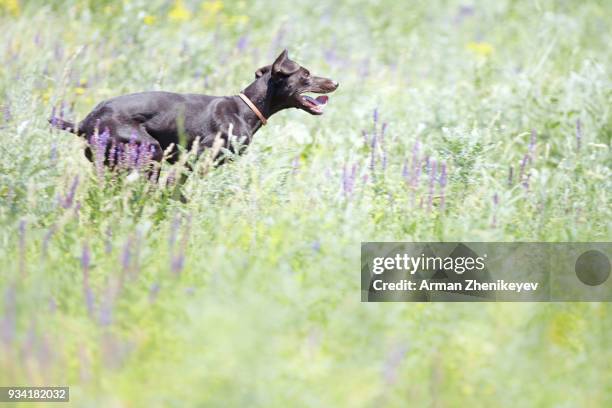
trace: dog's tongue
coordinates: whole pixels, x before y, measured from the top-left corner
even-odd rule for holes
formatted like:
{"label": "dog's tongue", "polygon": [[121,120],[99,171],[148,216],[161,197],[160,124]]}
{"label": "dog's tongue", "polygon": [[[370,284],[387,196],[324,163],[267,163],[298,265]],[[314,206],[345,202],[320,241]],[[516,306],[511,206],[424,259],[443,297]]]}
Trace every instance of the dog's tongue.
{"label": "dog's tongue", "polygon": [[328,98],[328,96],[322,95],[320,97],[319,95],[316,99],[309,96],[305,96],[306,99],[310,102],[318,106],[322,106],[327,104]]}
{"label": "dog's tongue", "polygon": [[316,105],[323,105],[327,104],[328,100],[328,96],[322,95],[320,96],[313,100],[318,104]]}

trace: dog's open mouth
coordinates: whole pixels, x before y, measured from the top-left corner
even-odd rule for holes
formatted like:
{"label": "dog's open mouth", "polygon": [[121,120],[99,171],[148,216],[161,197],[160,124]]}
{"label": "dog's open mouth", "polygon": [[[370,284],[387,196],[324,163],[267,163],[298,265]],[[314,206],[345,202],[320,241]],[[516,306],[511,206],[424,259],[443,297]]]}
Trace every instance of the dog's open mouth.
{"label": "dog's open mouth", "polygon": [[313,114],[319,115],[323,113],[324,109],[327,104],[329,97],[325,95],[321,95],[315,98],[307,95],[300,95],[300,99],[303,108]]}

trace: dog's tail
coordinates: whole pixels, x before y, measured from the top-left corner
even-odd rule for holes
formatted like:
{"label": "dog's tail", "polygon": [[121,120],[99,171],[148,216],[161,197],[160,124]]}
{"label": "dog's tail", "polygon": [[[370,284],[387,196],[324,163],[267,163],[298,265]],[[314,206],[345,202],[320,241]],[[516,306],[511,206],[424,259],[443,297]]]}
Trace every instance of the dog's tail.
{"label": "dog's tail", "polygon": [[78,134],[78,129],[77,129],[75,124],[64,119],[59,117],[53,116],[52,117],[48,119],[48,121],[51,125],[52,126],[58,129],[70,132],[76,134]]}

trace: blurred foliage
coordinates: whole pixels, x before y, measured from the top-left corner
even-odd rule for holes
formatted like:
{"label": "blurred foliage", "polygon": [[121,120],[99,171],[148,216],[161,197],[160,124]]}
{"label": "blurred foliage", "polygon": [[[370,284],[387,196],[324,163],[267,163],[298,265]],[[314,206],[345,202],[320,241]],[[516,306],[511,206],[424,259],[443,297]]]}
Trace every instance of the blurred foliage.
{"label": "blurred foliage", "polygon": [[[373,240],[556,241],[608,241],[612,235],[611,178],[612,108],[610,6],[608,1],[364,1],[323,2],[209,1],[22,1],[0,0],[0,22],[5,36],[0,41],[0,179],[0,385],[69,385],[74,406],[406,406],[406,401],[428,406],[612,406],[609,304],[360,304],[359,243]],[[82,155],[83,140],[48,128],[47,121],[53,107],[76,121],[103,99],[130,92],[158,89],[224,95],[234,94],[251,82],[256,68],[270,63],[283,48],[313,72],[341,82],[322,118],[291,110],[275,115],[243,156],[226,165],[190,178],[184,189],[188,204],[172,199],[173,193],[136,176],[100,178]],[[447,186],[439,181],[442,164],[448,172]],[[174,168],[165,165],[162,177],[169,177]]]}

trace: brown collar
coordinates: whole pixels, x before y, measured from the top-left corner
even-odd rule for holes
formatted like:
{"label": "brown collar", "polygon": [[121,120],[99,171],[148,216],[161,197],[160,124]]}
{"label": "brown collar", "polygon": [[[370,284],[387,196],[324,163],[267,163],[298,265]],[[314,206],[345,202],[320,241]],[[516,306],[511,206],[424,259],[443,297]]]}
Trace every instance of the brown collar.
{"label": "brown collar", "polygon": [[265,117],[254,104],[247,96],[242,93],[237,94],[249,107],[257,116],[265,127],[266,123],[267,125],[267,120]]}

